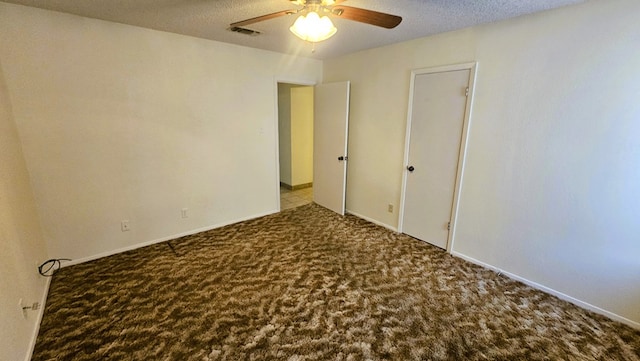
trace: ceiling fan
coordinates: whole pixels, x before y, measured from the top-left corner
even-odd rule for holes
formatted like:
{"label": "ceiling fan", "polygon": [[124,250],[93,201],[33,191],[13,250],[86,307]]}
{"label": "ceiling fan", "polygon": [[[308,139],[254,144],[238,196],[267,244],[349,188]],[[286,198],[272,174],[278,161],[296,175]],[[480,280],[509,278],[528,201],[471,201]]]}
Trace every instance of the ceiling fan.
{"label": "ceiling fan", "polygon": [[289,29],[296,35],[302,39],[313,43],[327,39],[335,34],[337,30],[331,21],[328,16],[337,17],[377,26],[389,29],[396,27],[403,20],[400,16],[359,8],[337,5],[347,0],[288,0],[292,3],[303,7],[299,9],[285,10],[248,19],[240,21],[230,24],[230,28],[241,28],[248,25],[267,20],[287,15],[302,14]]}

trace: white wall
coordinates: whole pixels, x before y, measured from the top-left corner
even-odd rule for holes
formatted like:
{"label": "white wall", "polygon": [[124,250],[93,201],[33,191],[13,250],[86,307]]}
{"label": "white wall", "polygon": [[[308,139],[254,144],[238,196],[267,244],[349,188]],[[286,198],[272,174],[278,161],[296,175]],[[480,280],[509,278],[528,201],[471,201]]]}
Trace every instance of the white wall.
{"label": "white wall", "polygon": [[397,226],[397,214],[386,213],[387,203],[399,204],[403,166],[404,139],[411,69],[472,61],[478,61],[479,66],[459,215],[453,251],[506,271],[622,317],[631,324],[640,325],[640,168],[640,67],[640,28],[637,21],[640,5],[636,0],[593,1],[538,14],[357,53],[325,62],[323,81],[352,80],[347,209],[393,227]]}
{"label": "white wall", "polygon": [[[0,59],[3,63],[14,113],[51,257],[83,258],[111,252],[168,237],[277,211],[276,106],[275,79],[284,78],[313,83],[321,78],[322,62],[124,25],[20,6],[0,3]],[[131,231],[120,232],[120,221],[130,220]],[[181,208],[189,208],[189,218],[181,219]]]}
{"label": "white wall", "polygon": [[38,274],[37,266],[46,260],[46,247],[42,234],[18,134],[12,115],[10,102],[5,84],[3,68],[0,62],[0,321],[0,360],[24,360],[29,355],[37,324],[39,311],[27,311],[25,319],[18,305],[19,300],[23,299],[25,305],[30,305],[34,302],[41,302],[46,288],[46,279]]}
{"label": "white wall", "polygon": [[291,185],[295,186],[308,184],[313,182],[313,118],[314,110],[313,106],[314,92],[314,87],[305,86],[303,87],[295,87],[291,89],[291,163],[292,181]]}

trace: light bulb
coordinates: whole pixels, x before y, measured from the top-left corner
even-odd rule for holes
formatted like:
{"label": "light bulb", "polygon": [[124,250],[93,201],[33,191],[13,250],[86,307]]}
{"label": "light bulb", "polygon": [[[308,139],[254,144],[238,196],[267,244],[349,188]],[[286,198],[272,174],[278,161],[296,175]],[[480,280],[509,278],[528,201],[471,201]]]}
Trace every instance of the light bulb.
{"label": "light bulb", "polygon": [[290,28],[290,31],[303,40],[311,42],[317,42],[325,40],[336,34],[337,30],[331,21],[327,16],[320,17],[315,11],[311,11],[305,16],[301,14]]}

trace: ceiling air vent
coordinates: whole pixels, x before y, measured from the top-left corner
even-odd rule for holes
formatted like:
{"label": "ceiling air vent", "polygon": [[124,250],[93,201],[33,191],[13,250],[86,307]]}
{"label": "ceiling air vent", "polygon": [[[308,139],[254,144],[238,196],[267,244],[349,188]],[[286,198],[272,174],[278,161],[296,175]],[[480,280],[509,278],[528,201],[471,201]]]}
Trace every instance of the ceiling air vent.
{"label": "ceiling air vent", "polygon": [[234,27],[231,27],[227,30],[238,33],[251,36],[257,36],[261,34],[259,31],[257,31],[249,29],[236,26],[232,26]]}

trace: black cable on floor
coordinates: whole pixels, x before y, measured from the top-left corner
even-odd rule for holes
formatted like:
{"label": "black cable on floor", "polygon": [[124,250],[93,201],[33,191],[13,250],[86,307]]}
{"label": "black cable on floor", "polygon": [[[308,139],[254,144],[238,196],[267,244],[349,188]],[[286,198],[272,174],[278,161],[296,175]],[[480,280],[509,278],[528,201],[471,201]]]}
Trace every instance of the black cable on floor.
{"label": "black cable on floor", "polygon": [[176,251],[170,241],[167,241],[167,244],[171,250],[172,250],[176,257],[179,257],[178,253]]}
{"label": "black cable on floor", "polygon": [[38,270],[41,275],[47,277],[52,277],[55,273],[55,272],[61,268],[61,261],[71,261],[71,259],[62,258],[60,259],[50,259],[46,261],[39,266],[38,265]]}

